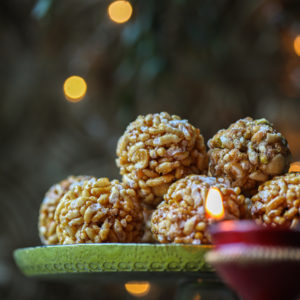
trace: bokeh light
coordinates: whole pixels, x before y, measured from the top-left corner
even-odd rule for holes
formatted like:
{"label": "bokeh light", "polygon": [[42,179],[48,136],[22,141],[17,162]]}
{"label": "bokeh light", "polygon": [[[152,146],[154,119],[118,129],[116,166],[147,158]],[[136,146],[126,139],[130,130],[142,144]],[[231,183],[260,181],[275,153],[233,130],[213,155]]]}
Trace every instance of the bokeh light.
{"label": "bokeh light", "polygon": [[125,288],[129,294],[130,294],[137,297],[142,297],[148,294],[151,286],[149,282],[128,282],[125,284]]}
{"label": "bokeh light", "polygon": [[294,48],[295,52],[299,57],[300,55],[300,35],[298,35],[294,40]]}
{"label": "bokeh light", "polygon": [[119,0],[111,3],[108,8],[108,14],[111,20],[117,23],[122,23],[126,22],[130,19],[133,10],[131,5],[130,2],[121,0]]}
{"label": "bokeh light", "polygon": [[201,300],[201,297],[199,293],[197,293],[193,298],[193,300]]}
{"label": "bokeh light", "polygon": [[64,94],[66,99],[71,102],[78,102],[83,99],[86,93],[87,89],[87,85],[85,81],[82,77],[78,76],[71,76],[65,80],[63,87]]}
{"label": "bokeh light", "polygon": [[293,162],[295,163],[291,163],[289,170],[289,172],[300,172],[300,162]]}

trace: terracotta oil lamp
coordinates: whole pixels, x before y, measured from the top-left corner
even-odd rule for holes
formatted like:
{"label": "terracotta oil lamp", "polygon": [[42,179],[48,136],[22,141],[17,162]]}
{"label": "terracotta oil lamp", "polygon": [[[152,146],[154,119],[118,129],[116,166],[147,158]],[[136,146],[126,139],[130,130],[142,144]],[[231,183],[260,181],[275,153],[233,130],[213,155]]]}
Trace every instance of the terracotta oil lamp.
{"label": "terracotta oil lamp", "polygon": [[[297,299],[300,295],[300,284],[299,280],[300,268],[300,231],[292,230],[285,228],[266,227],[258,225],[253,221],[249,220],[220,220],[220,208],[216,208],[217,222],[213,223],[209,228],[211,235],[212,241],[215,246],[214,250],[210,251],[206,257],[207,261],[213,265],[218,273],[228,285],[232,287],[244,300],[282,300]],[[208,214],[210,218],[214,218],[214,206],[219,207],[222,200],[222,194],[214,191],[209,191],[207,198],[206,203],[206,207],[210,207]],[[216,204],[207,203],[209,200]]]}

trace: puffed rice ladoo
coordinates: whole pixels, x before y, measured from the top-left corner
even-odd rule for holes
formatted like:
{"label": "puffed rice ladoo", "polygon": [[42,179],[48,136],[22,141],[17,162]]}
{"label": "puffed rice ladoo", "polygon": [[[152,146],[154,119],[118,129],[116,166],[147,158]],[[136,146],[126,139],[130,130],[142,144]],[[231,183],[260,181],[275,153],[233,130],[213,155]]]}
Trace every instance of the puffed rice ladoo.
{"label": "puffed rice ladoo", "polygon": [[119,140],[117,148],[117,164],[120,169],[120,173],[123,177],[123,182],[136,189],[143,202],[154,207],[161,202],[169,186],[175,181],[189,174],[198,174],[207,172],[207,155],[203,137],[200,133],[200,130],[189,124],[187,120],[183,120],[176,116],[163,112],[158,114],[149,114],[145,116],[140,116],[133,122],[129,124],[125,132]]}
{"label": "puffed rice ladoo", "polygon": [[70,176],[64,180],[59,183],[52,186],[50,188],[45,195],[40,207],[39,216],[39,220],[38,225],[39,235],[42,243],[46,245],[53,245],[58,244],[58,240],[56,232],[57,223],[55,222],[54,217],[55,210],[59,202],[66,193],[70,190],[72,186],[78,184],[82,184],[84,181],[93,178],[90,176]]}
{"label": "puffed rice ladoo", "polygon": [[164,201],[160,203],[152,215],[151,224],[151,228],[154,238],[161,243],[180,243],[207,244],[211,243],[207,228],[210,221],[206,216],[205,211],[205,202],[209,189],[213,187],[219,189],[222,195],[225,213],[225,217],[229,219],[241,219],[245,214],[247,203],[246,199],[241,193],[240,187],[232,188],[224,179],[220,178],[209,177],[204,175],[191,175],[177,181],[171,185],[164,197]]}
{"label": "puffed rice ladoo", "polygon": [[143,234],[143,210],[135,191],[116,180],[111,181],[107,178],[101,178],[97,179],[93,178],[82,185],[84,186],[76,186],[64,196],[57,207],[55,214],[55,219],[57,223],[57,236],[60,244],[91,243],[118,242],[125,243],[138,242]]}
{"label": "puffed rice ladoo", "polygon": [[281,226],[294,228],[299,225],[300,213],[300,172],[296,173],[288,173],[284,175],[275,177],[271,180],[264,183],[259,187],[258,193],[251,198],[252,205],[251,212],[252,216],[258,223],[276,227]]}
{"label": "puffed rice ladoo", "polygon": [[212,138],[208,141],[209,151],[209,175],[219,177],[219,176],[227,178],[236,187],[240,187],[245,194],[253,195],[256,192],[259,185],[277,175],[283,174],[287,171],[290,162],[291,154],[286,140],[283,135],[274,129],[271,123],[264,119],[253,120],[252,118],[247,117],[236,122],[230,125],[228,129],[222,129]]}

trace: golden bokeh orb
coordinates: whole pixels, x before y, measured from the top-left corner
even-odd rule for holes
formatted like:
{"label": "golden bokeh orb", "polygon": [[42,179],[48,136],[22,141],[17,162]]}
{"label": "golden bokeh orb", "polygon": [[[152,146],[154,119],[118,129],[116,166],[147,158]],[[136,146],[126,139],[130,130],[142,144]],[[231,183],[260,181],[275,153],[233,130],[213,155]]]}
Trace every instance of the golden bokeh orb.
{"label": "golden bokeh orb", "polygon": [[81,101],[84,97],[86,93],[87,89],[87,85],[85,81],[82,77],[78,76],[71,76],[65,80],[63,87],[64,94],[66,99],[71,102],[77,102]]}
{"label": "golden bokeh orb", "polygon": [[300,172],[300,162],[294,162],[290,164],[289,172]]}
{"label": "golden bokeh orb", "polygon": [[294,50],[297,55],[300,56],[300,35],[298,35],[294,40]]}
{"label": "golden bokeh orb", "polygon": [[113,2],[108,6],[108,14],[111,20],[117,23],[124,23],[128,21],[132,15],[132,10],[133,12],[132,6],[130,3],[130,2],[122,0],[118,0]]}
{"label": "golden bokeh orb", "polygon": [[128,293],[134,296],[138,297],[142,297],[148,294],[150,290],[150,283],[148,282],[128,282],[125,284],[125,288]]}

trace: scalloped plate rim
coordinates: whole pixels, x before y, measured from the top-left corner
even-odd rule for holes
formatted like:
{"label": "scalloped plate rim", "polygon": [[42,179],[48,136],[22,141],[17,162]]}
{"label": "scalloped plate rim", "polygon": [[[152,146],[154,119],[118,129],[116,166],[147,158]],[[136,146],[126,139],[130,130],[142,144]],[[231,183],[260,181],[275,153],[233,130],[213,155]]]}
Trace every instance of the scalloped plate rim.
{"label": "scalloped plate rim", "polygon": [[35,276],[74,275],[90,273],[90,274],[131,273],[167,273],[180,274],[213,273],[214,271],[212,267],[205,262],[205,254],[215,246],[209,245],[177,244],[168,244],[130,243],[126,244],[114,243],[92,243],[90,244],[50,245],[42,245],[16,249],[13,254],[16,264],[24,275],[30,277]]}

